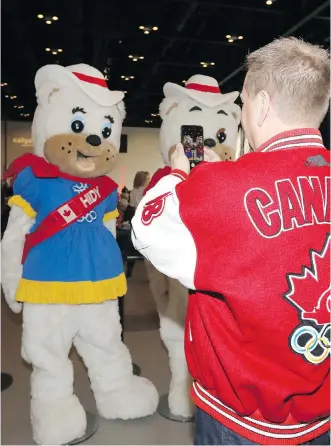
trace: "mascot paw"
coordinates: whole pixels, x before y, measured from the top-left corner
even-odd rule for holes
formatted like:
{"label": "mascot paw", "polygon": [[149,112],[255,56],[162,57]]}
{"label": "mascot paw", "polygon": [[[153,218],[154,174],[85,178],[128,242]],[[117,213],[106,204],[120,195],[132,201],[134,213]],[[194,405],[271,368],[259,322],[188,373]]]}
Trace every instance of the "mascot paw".
{"label": "mascot paw", "polygon": [[151,382],[144,378],[135,376],[132,376],[126,386],[118,389],[107,394],[101,394],[97,400],[97,405],[99,413],[101,416],[107,419],[130,419],[139,418],[151,415],[156,411],[158,404],[159,398],[157,390]]}
{"label": "mascot paw", "polygon": [[189,389],[186,383],[180,383],[173,386],[169,394],[169,400],[168,398],[170,412],[174,415],[189,418],[194,416],[195,406],[191,399]]}
{"label": "mascot paw", "polygon": [[31,400],[31,419],[33,431],[33,437],[36,443],[42,445],[58,445],[65,444],[75,439],[80,437],[85,433],[86,427],[86,414],[77,397],[73,395],[68,398],[52,402],[46,402],[34,399]]}

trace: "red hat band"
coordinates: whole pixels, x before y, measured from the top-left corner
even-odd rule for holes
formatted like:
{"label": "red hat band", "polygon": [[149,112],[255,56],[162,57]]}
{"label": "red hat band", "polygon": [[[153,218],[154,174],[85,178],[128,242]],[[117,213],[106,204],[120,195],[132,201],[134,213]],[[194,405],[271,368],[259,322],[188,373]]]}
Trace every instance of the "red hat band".
{"label": "red hat band", "polygon": [[213,86],[205,85],[194,83],[189,83],[191,84],[186,84],[185,88],[186,87],[188,89],[194,90],[202,92],[213,93],[220,94],[221,92],[219,87],[217,86]]}
{"label": "red hat band", "polygon": [[98,78],[80,73],[76,72],[71,73],[73,74],[79,79],[82,81],[89,83],[98,85],[105,88],[108,88],[106,81],[104,78]]}

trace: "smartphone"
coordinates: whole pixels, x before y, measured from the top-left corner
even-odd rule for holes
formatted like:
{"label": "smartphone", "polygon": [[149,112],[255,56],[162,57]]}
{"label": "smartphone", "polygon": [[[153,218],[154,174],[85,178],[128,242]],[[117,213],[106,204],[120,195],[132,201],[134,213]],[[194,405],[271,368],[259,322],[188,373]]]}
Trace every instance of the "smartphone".
{"label": "smartphone", "polygon": [[185,153],[190,162],[191,169],[203,161],[204,159],[203,127],[194,125],[181,125],[181,142],[184,148]]}

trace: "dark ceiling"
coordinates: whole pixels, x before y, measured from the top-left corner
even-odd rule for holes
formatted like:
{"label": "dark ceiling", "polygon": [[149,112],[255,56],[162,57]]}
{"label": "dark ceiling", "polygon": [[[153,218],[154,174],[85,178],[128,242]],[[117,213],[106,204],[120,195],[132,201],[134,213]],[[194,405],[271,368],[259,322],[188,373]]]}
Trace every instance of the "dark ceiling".
{"label": "dark ceiling", "polygon": [[[273,4],[267,5],[265,0],[216,0],[212,1],[196,0],[45,0],[2,0],[2,84],[9,84],[1,87],[2,99],[2,119],[19,120],[31,120],[35,107],[34,75],[41,66],[51,63],[69,65],[82,62],[90,64],[108,74],[110,89],[126,90],[127,126],[158,126],[160,122],[157,116],[159,104],[163,96],[162,87],[168,81],[179,83],[198,73],[210,75],[218,79],[223,92],[241,89],[243,78],[242,64],[247,53],[269,42],[278,35],[295,35],[328,48],[330,40],[330,1],[320,0],[273,0]],[[159,27],[146,35],[138,26]],[[244,37],[229,44],[225,35]],[[200,62],[213,62],[216,64],[203,69]],[[128,55],[145,57],[135,62]],[[45,48],[64,51],[53,54]],[[45,18],[50,17],[52,24],[45,24]],[[120,76],[135,76],[127,81]],[[37,18],[38,14],[42,14],[44,18]]]}

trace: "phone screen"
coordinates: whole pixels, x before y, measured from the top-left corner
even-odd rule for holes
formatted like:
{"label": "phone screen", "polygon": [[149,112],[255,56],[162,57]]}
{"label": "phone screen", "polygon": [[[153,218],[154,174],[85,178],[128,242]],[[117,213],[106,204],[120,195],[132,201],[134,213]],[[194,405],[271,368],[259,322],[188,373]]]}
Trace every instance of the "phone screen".
{"label": "phone screen", "polygon": [[195,167],[195,166],[203,161],[204,157],[203,130],[203,126],[187,125],[182,125],[181,128],[181,142],[184,148],[185,153],[189,160],[191,168]]}

